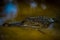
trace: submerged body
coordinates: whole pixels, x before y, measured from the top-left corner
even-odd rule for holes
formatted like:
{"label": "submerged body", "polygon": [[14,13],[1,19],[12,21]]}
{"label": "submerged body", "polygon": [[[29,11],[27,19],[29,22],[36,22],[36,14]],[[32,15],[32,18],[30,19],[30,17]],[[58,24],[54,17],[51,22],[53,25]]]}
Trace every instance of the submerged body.
{"label": "submerged body", "polygon": [[51,18],[43,16],[39,16],[37,17],[30,17],[26,18],[25,22],[26,21],[27,22],[31,22],[30,26],[31,25],[40,25],[40,23],[43,27],[44,29],[45,27],[45,26],[49,28],[53,28],[53,27],[55,20],[52,19],[54,18]]}

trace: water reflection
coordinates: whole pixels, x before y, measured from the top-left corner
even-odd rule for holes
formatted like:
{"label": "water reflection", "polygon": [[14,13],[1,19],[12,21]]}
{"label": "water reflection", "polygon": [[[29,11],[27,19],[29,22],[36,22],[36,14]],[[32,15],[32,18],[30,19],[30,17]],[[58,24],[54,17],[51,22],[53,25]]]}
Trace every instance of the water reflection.
{"label": "water reflection", "polygon": [[12,2],[12,0],[9,0],[4,7],[3,10],[2,14],[4,15],[6,15],[1,18],[0,19],[0,25],[1,25],[8,20],[14,19],[16,16],[17,12],[18,8],[17,10],[17,5]]}
{"label": "water reflection", "polygon": [[41,6],[41,7],[44,11],[47,7],[46,4],[42,3]]}
{"label": "water reflection", "polygon": [[30,3],[30,7],[32,8],[36,8],[37,7],[37,3],[33,1],[31,2]]}
{"label": "water reflection", "polygon": [[54,23],[52,23],[48,26],[48,30],[49,28],[50,30],[54,28]]}

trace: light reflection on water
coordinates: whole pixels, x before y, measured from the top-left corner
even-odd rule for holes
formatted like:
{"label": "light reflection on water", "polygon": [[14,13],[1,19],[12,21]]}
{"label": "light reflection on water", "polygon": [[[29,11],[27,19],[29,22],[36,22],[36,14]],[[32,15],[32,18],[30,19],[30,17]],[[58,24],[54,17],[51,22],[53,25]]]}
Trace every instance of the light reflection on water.
{"label": "light reflection on water", "polygon": [[48,29],[53,29],[54,25],[54,23],[51,23],[48,27]]}

